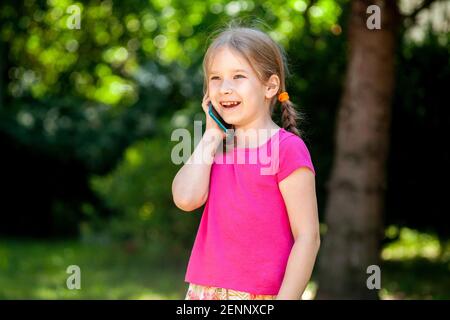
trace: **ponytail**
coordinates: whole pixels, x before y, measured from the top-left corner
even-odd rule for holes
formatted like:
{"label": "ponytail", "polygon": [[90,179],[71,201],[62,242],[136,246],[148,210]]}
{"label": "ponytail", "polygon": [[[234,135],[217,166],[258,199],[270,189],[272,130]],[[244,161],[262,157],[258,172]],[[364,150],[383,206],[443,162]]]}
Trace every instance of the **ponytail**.
{"label": "ponytail", "polygon": [[299,120],[299,116],[293,104],[289,101],[286,101],[281,103],[281,110],[282,108],[281,114],[282,126],[287,130],[295,134],[300,137],[300,133],[297,127],[297,120]]}
{"label": "ponytail", "polygon": [[300,137],[301,137],[301,133],[297,127],[297,123],[300,119],[300,115],[295,108],[295,106],[289,99],[288,93],[284,91],[278,95],[278,99],[281,104],[281,117],[282,127],[288,131]]}

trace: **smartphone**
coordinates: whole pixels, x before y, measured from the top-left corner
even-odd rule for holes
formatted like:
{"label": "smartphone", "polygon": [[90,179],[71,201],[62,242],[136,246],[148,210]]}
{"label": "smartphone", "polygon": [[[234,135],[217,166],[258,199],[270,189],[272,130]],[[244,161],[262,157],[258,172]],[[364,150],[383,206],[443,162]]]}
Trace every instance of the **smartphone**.
{"label": "smartphone", "polygon": [[227,130],[232,128],[232,125],[225,122],[223,119],[213,106],[211,102],[209,102],[209,114],[212,118],[226,134],[227,132]]}

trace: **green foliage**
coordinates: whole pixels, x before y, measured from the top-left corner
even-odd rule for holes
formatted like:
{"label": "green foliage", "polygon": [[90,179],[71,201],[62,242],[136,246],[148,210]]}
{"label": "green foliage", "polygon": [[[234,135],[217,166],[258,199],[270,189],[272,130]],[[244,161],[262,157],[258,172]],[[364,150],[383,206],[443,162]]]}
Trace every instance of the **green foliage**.
{"label": "green foliage", "polygon": [[440,239],[435,234],[429,233],[422,233],[412,229],[404,227],[400,228],[394,225],[393,225],[386,228],[386,237],[392,239],[396,240],[387,244],[381,253],[384,260],[405,260],[409,259],[422,258],[430,260],[441,260],[444,262],[450,260],[450,242],[446,243],[441,243]]}
{"label": "green foliage", "polygon": [[105,176],[95,176],[91,179],[92,187],[109,207],[116,213],[106,224],[104,229],[113,239],[137,241],[139,244],[148,242],[166,244],[174,247],[178,245],[182,247],[189,247],[192,243],[199,217],[198,213],[184,213],[175,206],[172,199],[171,184],[178,168],[171,162],[171,149],[175,143],[168,143],[170,137],[162,135],[149,140],[144,140],[137,142],[126,149],[123,157],[116,168]]}
{"label": "green foliage", "polygon": [[[171,129],[182,126],[191,127],[192,120],[202,116],[200,107],[202,82],[201,63],[211,32],[235,18],[251,25],[258,19],[264,22],[256,24],[287,48],[294,77],[289,80],[290,94],[306,114],[311,114],[312,106],[324,121],[333,116],[330,107],[337,101],[344,59],[342,35],[336,31],[341,14],[339,2],[321,0],[310,7],[310,1],[289,1],[284,7],[267,0],[263,2],[214,0],[198,2],[152,0],[148,1],[86,1],[56,0],[37,2],[30,0],[22,4],[7,0],[0,5],[2,19],[0,24],[1,44],[10,53],[2,65],[9,81],[0,92],[0,132],[5,132],[11,140],[29,149],[48,154],[64,163],[73,163],[85,168],[86,180],[93,174],[99,176],[92,180],[93,189],[111,213],[110,232],[120,238],[159,239],[166,235],[178,234],[185,243],[194,232],[189,226],[196,223],[173,217],[178,212],[170,198],[170,183],[177,169],[170,163],[169,135],[154,136],[171,125]],[[80,227],[86,233],[96,230],[94,221],[100,220],[100,208],[90,200],[80,199],[78,204],[66,205],[56,198],[53,202],[51,216],[63,222],[65,210],[71,220],[80,218],[77,213],[91,222]],[[66,10],[71,5],[79,6],[81,12],[80,29],[71,29],[66,26],[71,13]],[[53,168],[39,168],[51,172]],[[310,129],[305,122],[305,132]],[[323,87],[315,86],[320,81]]]}

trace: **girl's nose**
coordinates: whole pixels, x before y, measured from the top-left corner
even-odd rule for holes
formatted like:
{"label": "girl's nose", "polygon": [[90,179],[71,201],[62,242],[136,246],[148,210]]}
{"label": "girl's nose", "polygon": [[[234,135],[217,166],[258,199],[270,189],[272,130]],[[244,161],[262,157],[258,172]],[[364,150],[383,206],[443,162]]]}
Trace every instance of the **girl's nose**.
{"label": "girl's nose", "polygon": [[221,94],[230,93],[232,92],[232,88],[231,84],[227,81],[223,81],[221,87],[220,85],[220,90]]}

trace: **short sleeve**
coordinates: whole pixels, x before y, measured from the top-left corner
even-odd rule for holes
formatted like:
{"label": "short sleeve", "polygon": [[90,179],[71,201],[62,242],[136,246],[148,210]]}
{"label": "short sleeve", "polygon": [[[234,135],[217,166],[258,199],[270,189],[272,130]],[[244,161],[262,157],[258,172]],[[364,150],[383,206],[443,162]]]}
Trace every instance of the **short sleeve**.
{"label": "short sleeve", "polygon": [[313,166],[309,151],[303,140],[299,136],[292,135],[280,142],[279,149],[279,168],[277,174],[276,173],[278,183],[291,174],[292,172],[301,167],[306,167],[310,169],[315,175],[315,170]]}

